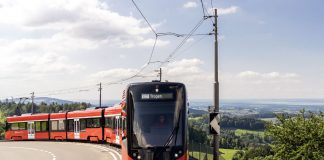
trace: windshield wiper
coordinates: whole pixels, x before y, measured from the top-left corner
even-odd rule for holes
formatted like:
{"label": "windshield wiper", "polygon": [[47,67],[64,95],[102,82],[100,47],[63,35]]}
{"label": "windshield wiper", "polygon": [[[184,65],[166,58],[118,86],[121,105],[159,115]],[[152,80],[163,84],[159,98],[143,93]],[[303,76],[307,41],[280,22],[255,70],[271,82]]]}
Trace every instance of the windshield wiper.
{"label": "windshield wiper", "polygon": [[168,146],[172,140],[175,134],[175,144],[176,146],[176,142],[179,128],[180,122],[180,118],[182,111],[182,107],[179,112],[179,113],[176,125],[173,129],[169,137],[168,138],[168,139],[165,144],[164,147]]}
{"label": "windshield wiper", "polygon": [[[169,145],[172,140],[174,136],[175,135],[176,135],[175,142],[175,146],[176,144],[177,136],[179,128],[180,118],[182,111],[182,107],[179,112],[179,113],[176,125],[173,129],[166,142],[163,146],[165,149],[167,146],[170,147],[170,146],[168,146]],[[160,150],[156,155],[156,157],[159,157],[163,150]]]}

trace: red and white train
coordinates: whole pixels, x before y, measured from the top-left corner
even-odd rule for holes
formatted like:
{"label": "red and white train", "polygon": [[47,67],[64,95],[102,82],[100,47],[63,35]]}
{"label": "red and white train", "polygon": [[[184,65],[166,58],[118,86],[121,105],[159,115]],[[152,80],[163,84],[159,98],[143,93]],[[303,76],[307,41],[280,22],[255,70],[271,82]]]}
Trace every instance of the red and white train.
{"label": "red and white train", "polygon": [[121,146],[123,160],[188,160],[188,124],[187,120],[188,114],[188,108],[187,95],[185,85],[181,83],[161,82],[145,82],[141,83],[133,83],[128,86],[124,93],[122,102],[119,106],[102,109],[68,112],[64,113],[42,114],[7,117],[7,130],[5,136],[6,140],[79,140],[105,142]]}
{"label": "red and white train", "polygon": [[102,142],[107,142],[113,144],[120,145],[122,139],[126,133],[126,114],[122,108],[122,104],[113,107],[79,111],[59,113],[33,114],[18,116],[7,117],[5,139],[8,140],[80,140]]}

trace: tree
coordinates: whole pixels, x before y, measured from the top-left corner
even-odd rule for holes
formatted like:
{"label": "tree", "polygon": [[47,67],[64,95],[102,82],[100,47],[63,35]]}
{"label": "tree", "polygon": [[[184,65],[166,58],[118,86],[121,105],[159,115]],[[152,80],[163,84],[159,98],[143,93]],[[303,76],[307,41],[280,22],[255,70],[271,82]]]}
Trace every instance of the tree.
{"label": "tree", "polygon": [[5,118],[4,114],[0,109],[0,139],[3,139],[4,138],[5,130]]}
{"label": "tree", "polygon": [[312,113],[306,114],[303,109],[300,113],[293,117],[285,115],[277,115],[278,122],[270,122],[267,127],[266,133],[273,138],[272,148],[275,152],[274,157],[275,158],[287,160],[294,159],[324,159],[324,113],[316,114]]}

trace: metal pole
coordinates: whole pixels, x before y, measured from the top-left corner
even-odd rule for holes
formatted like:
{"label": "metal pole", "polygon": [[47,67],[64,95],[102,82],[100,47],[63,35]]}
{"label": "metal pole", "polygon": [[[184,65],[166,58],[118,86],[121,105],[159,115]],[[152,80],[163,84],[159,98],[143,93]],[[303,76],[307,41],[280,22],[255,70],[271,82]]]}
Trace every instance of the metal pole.
{"label": "metal pole", "polygon": [[[215,21],[214,27],[215,35],[215,57],[214,61],[215,67],[214,69],[215,73],[214,90],[214,112],[219,112],[219,89],[218,72],[218,41],[217,18],[217,9],[215,9],[215,17],[214,15]],[[219,160],[219,135],[216,135],[216,133],[213,137],[214,144],[213,155],[213,160]]]}
{"label": "metal pole", "polygon": [[100,81],[99,86],[99,93],[100,91],[99,100],[99,106],[101,109],[101,97],[102,93],[101,95],[102,89],[102,83]]}
{"label": "metal pole", "polygon": [[162,68],[160,68],[160,74],[159,72],[160,78],[160,82],[162,82]]}
{"label": "metal pole", "polygon": [[[208,147],[209,145],[205,145],[206,149],[206,160],[208,160]],[[208,144],[208,142],[206,143]]]}
{"label": "metal pole", "polygon": [[201,142],[199,145],[199,160],[201,160]]}
{"label": "metal pole", "polygon": [[34,114],[34,92],[31,93],[32,97],[31,95],[32,102],[31,113]]}
{"label": "metal pole", "polygon": [[192,145],[191,143],[192,149],[191,148],[192,154],[192,158],[194,155],[194,151],[193,153],[194,149],[194,144],[192,139]]}

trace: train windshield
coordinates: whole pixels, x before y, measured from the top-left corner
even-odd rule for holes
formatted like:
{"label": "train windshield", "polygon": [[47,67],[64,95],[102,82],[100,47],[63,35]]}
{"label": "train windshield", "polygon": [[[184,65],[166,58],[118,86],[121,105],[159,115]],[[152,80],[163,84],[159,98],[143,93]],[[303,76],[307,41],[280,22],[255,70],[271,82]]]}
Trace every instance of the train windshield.
{"label": "train windshield", "polygon": [[143,90],[137,92],[133,92],[133,130],[132,137],[133,141],[132,148],[148,148],[152,147],[175,146],[181,146],[183,142],[183,122],[184,105],[185,101],[184,97],[183,88],[178,88],[176,87],[172,90],[168,90],[168,89],[163,92],[156,93]]}

